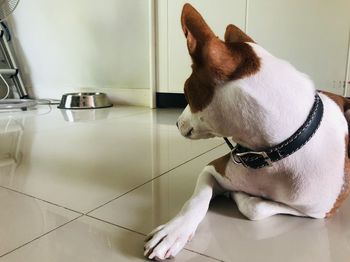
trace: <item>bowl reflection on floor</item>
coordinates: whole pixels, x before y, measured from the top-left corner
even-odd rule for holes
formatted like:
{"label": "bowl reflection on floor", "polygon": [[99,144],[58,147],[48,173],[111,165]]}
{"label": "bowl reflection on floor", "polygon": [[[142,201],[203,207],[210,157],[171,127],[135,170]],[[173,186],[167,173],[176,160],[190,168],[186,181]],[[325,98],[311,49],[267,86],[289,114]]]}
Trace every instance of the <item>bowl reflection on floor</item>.
{"label": "bowl reflection on floor", "polygon": [[64,119],[68,122],[83,122],[99,120],[106,119],[108,116],[110,112],[110,108],[102,108],[104,109],[99,109],[79,110],[72,110],[62,109],[60,110],[62,114]]}

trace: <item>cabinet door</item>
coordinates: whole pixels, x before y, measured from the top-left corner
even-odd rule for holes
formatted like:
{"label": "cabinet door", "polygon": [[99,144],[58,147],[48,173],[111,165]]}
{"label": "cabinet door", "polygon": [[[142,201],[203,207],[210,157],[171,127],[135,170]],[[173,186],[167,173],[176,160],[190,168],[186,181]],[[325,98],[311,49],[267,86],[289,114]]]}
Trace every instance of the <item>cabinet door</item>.
{"label": "cabinet door", "polygon": [[187,2],[191,3],[202,15],[208,24],[219,37],[223,38],[226,26],[231,23],[236,25],[242,29],[245,27],[245,22],[246,0],[222,0],[218,1],[208,0],[194,0],[190,1],[176,0],[160,0],[157,2],[158,6],[158,84],[159,82],[158,92],[183,93],[183,86],[185,81],[191,73],[191,60],[187,50],[186,41],[181,28],[180,18],[183,5]]}
{"label": "cabinet door", "polygon": [[350,0],[283,0],[250,0],[248,6],[248,21],[247,30],[249,35],[262,46],[275,55],[287,60],[295,66],[299,70],[309,75],[315,84],[316,88],[329,91],[343,95],[343,88],[346,72],[347,54],[350,23]]}

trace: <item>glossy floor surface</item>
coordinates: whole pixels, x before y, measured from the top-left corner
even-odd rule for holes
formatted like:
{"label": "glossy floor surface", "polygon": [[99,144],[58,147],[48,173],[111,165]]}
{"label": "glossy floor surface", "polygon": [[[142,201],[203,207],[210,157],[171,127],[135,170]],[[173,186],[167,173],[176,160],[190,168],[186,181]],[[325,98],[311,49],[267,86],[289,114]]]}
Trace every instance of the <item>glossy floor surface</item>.
{"label": "glossy floor surface", "polygon": [[[155,227],[167,221],[178,212],[183,204],[191,195],[198,174],[207,163],[229,151],[220,139],[192,141],[182,138],[176,129],[175,122],[181,111],[177,110],[154,110],[132,107],[117,107],[92,111],[61,111],[52,106],[38,106],[38,108],[24,112],[0,112],[0,261],[85,261],[145,261],[142,254],[145,235]],[[192,240],[174,261],[306,261],[350,261],[350,200],[346,201],[334,218],[327,220],[318,220],[285,216],[277,216],[257,222],[248,221],[240,214],[232,201],[224,197],[219,197],[212,202],[209,212]]]}

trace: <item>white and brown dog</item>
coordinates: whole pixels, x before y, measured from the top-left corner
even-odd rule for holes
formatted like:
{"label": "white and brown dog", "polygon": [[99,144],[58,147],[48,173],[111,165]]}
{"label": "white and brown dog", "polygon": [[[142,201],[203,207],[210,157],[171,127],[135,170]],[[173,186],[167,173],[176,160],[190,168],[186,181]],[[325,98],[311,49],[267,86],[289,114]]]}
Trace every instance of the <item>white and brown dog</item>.
{"label": "white and brown dog", "polygon": [[348,126],[350,103],[348,99],[325,92],[319,94],[308,77],[294,68],[291,64],[275,57],[254,42],[249,36],[233,25],[227,27],[224,42],[217,38],[198,12],[191,5],[187,4],[183,8],[181,20],[183,30],[187,40],[188,49],[193,61],[193,72],[186,82],[184,90],[188,105],[180,117],[177,124],[182,135],[191,139],[198,139],[214,137],[230,137],[239,144],[231,153],[212,162],[204,168],[198,179],[193,195],[186,203],[178,215],[166,224],[159,227],[151,233],[145,246],[145,255],[151,259],[165,259],[175,256],[193,236],[198,226],[207,212],[210,200],[218,193],[229,192],[236,203],[241,213],[251,220],[258,220],[277,214],[286,214],[316,218],[326,218],[333,214],[350,191],[350,162],[348,156]]}

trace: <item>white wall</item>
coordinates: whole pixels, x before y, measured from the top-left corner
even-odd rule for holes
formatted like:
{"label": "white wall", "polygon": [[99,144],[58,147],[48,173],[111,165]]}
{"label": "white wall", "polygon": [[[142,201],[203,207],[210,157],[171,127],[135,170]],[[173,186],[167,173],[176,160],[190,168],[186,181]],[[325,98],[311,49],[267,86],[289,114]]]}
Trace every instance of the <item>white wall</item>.
{"label": "white wall", "polygon": [[119,102],[149,105],[150,87],[152,80],[150,64],[152,58],[150,42],[151,23],[151,0],[105,0],[101,1],[87,0],[31,0],[20,2],[11,19],[10,24],[16,38],[14,43],[27,86],[32,87],[32,92],[36,97],[60,98],[63,93],[68,92],[93,89],[106,92],[114,100]]}

